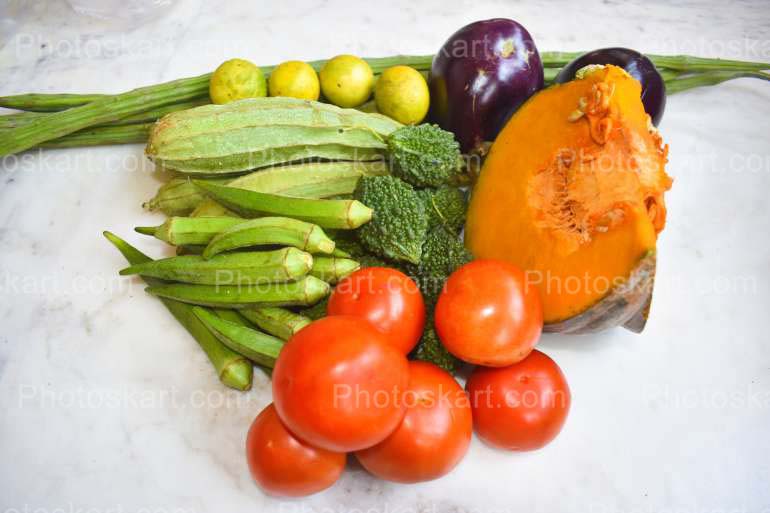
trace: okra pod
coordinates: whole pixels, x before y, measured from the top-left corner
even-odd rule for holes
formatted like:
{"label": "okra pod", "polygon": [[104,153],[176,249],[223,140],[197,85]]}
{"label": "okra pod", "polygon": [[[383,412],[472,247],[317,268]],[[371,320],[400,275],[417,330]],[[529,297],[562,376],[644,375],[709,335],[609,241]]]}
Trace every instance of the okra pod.
{"label": "okra pod", "polygon": [[256,192],[238,188],[218,185],[196,180],[196,184],[217,202],[241,215],[249,217],[274,216],[285,216],[316,224],[323,228],[335,228],[354,229],[369,221],[372,216],[372,210],[356,200],[338,200],[297,198],[272,194]]}
{"label": "okra pod", "polygon": [[330,256],[314,256],[313,263],[310,275],[314,276],[331,284],[335,284],[343,278],[359,269],[361,265],[357,261],[346,258],[341,258]]}
{"label": "okra pod", "polygon": [[[320,199],[352,194],[360,177],[388,174],[388,164],[383,160],[369,162],[353,161],[327,162],[312,162],[267,168],[230,180],[221,180],[215,183],[225,181],[228,186],[260,192],[297,197]],[[209,198],[205,198],[195,209],[193,216],[229,215],[229,211]],[[206,196],[196,188],[197,195]]]}
{"label": "okra pod", "polygon": [[268,333],[284,340],[287,340],[297,332],[311,322],[311,319],[287,309],[278,307],[256,307],[254,308],[245,308],[237,311],[246,319],[261,329]]}
{"label": "okra pod", "polygon": [[214,314],[203,308],[197,306],[192,308],[195,315],[224,345],[264,367],[273,368],[276,360],[284,344],[283,340],[248,327],[240,323],[230,321]]}
{"label": "okra pod", "polygon": [[244,221],[242,218],[221,216],[222,217],[198,217],[194,218],[184,217],[172,217],[166,220],[162,225],[154,227],[138,227],[134,229],[139,233],[150,235],[175,246],[206,245],[219,233]]}
{"label": "okra pod", "polygon": [[292,247],[277,250],[258,252],[244,252],[219,255],[206,259],[198,255],[184,255],[133,265],[120,271],[121,275],[139,274],[166,280],[205,285],[234,285],[257,286],[275,282],[293,281],[307,275],[313,265],[313,257],[308,253]]}
{"label": "okra pod", "polygon": [[312,253],[329,253],[334,250],[335,243],[324,232],[319,226],[295,219],[280,217],[265,217],[254,219],[246,220],[222,231],[213,237],[203,253],[203,258],[211,258],[223,252],[239,248],[263,245],[272,245],[291,246]]}
{"label": "okra pod", "polygon": [[240,314],[238,310],[230,309],[214,308],[210,310],[219,317],[230,322],[236,323],[245,326],[249,327],[253,327],[251,323],[244,317]]}
{"label": "okra pod", "polygon": [[268,306],[311,305],[328,295],[330,288],[329,284],[312,276],[306,276],[296,281],[289,282],[253,285],[203,285],[179,283],[172,283],[148,287],[146,291],[153,295],[196,305],[238,309],[253,306]]}
{"label": "okra pod", "polygon": [[[227,347],[209,331],[201,321],[194,314],[190,305],[161,297],[162,302],[177,320],[193,337],[204,351],[214,367],[221,382],[227,386],[239,390],[247,390],[251,388],[253,372],[253,366],[246,358]],[[135,265],[154,261],[126,242],[110,232],[105,231],[104,235],[123,255],[130,264]],[[148,277],[142,277],[149,286],[163,286],[162,281]]]}
{"label": "okra pod", "polygon": [[[188,178],[173,178],[159,188],[155,196],[151,199],[143,204],[143,207],[151,211],[159,210],[168,216],[188,216],[200,203],[206,199],[206,195]],[[226,179],[211,179],[215,183],[225,184],[230,180]]]}

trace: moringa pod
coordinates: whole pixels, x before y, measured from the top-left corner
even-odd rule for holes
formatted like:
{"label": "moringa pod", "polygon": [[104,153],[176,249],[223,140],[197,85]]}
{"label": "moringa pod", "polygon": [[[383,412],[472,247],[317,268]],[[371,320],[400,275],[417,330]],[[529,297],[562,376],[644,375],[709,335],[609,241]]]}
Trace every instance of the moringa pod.
{"label": "moringa pod", "polygon": [[191,174],[219,174],[234,173],[302,160],[381,160],[386,150],[385,138],[402,125],[384,116],[345,109],[318,102],[284,98],[253,98],[220,105],[209,105],[169,114],[156,123],[151,132],[145,153],[161,167]]}
{"label": "moringa pod", "polygon": [[313,320],[287,309],[278,307],[255,307],[253,308],[245,308],[237,311],[247,320],[266,332],[282,339],[287,340],[297,332]]}
{"label": "moringa pod", "polygon": [[306,306],[314,304],[329,294],[330,290],[329,284],[312,276],[306,276],[299,280],[290,282],[250,285],[203,285],[180,283],[172,283],[148,287],[146,291],[153,295],[186,303],[221,308],[233,308],[237,309],[254,306],[284,306],[295,305]]}
{"label": "moringa pod", "polygon": [[316,224],[323,228],[355,229],[369,221],[372,216],[372,210],[362,203],[356,200],[340,200],[296,198],[291,197],[245,190],[234,187],[218,185],[196,180],[195,183],[213,199],[225,207],[245,217],[280,216],[289,217]]}
{"label": "moringa pod", "polygon": [[121,275],[139,274],[166,280],[205,285],[236,285],[255,286],[275,282],[293,281],[306,275],[313,266],[313,258],[311,254],[292,247],[277,250],[258,252],[243,252],[218,255],[207,259],[197,255],[182,255],[133,265],[120,271]]}
{"label": "moringa pod", "polygon": [[207,245],[215,235],[244,221],[242,218],[227,216],[213,216],[211,217],[170,217],[162,225],[155,227],[136,227],[135,231],[145,235],[149,235],[176,246],[186,246]]}
{"label": "moringa pod", "polygon": [[247,247],[263,245],[274,245],[291,246],[312,253],[330,253],[334,250],[335,244],[324,232],[320,227],[314,224],[294,219],[282,217],[264,217],[255,219],[246,220],[222,231],[212,238],[202,254],[204,258],[210,258],[225,251]]}

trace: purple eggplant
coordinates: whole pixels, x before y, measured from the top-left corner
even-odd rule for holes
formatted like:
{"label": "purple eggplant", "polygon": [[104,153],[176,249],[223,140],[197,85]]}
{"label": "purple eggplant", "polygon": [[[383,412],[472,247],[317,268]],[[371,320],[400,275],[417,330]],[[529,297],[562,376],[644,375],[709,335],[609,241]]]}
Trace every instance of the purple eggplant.
{"label": "purple eggplant", "polygon": [[544,86],[544,74],[541,59],[532,37],[524,27],[513,20],[498,18],[471,23],[457,31],[447,40],[433,59],[429,82],[431,91],[431,119],[445,129],[454,133],[464,152],[481,149],[484,141],[493,141],[515,110],[533,94]]}
{"label": "purple eggplant", "polygon": [[654,125],[657,126],[662,118],[665,109],[666,99],[666,91],[665,82],[650,59],[635,50],[617,47],[594,50],[579,57],[570,62],[560,71],[555,79],[555,83],[563,83],[574,79],[576,72],[587,65],[598,64],[611,64],[622,68],[641,83],[642,89],[641,97],[645,110],[650,116]]}

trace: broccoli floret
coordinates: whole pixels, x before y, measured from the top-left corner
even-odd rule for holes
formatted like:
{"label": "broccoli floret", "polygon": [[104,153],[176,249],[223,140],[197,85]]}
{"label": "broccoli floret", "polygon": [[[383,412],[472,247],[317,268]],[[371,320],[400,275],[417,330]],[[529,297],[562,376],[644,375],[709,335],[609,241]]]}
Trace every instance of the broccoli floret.
{"label": "broccoli floret", "polygon": [[416,281],[422,292],[426,305],[430,307],[434,306],[444,286],[446,280],[452,272],[472,259],[471,254],[466,250],[462,241],[456,233],[451,232],[443,227],[437,227],[429,232],[423,245],[420,265],[408,265],[408,273]]}
{"label": "broccoli floret", "polygon": [[422,245],[427,229],[428,221],[424,206],[417,193],[411,185],[393,176],[365,176],[360,179],[353,197],[374,210],[372,220],[357,229],[358,239],[368,250],[383,258],[419,264],[422,253]]}
{"label": "broccoli floret", "polygon": [[463,191],[457,188],[448,186],[444,186],[437,189],[428,188],[417,191],[424,204],[428,217],[428,229],[429,231],[439,226],[443,226],[456,233],[459,232],[463,225],[466,217],[467,207],[466,195]]}
{"label": "broccoli floret", "polygon": [[427,124],[412,126],[405,126],[394,131],[388,138],[388,150],[393,168],[393,174],[418,187],[437,187],[441,185],[450,183],[455,176],[459,174],[462,162],[459,146],[452,133],[443,130],[436,125]]}
{"label": "broccoli floret", "polygon": [[458,366],[458,361],[443,345],[437,335],[433,326],[432,319],[428,319],[428,323],[422,337],[412,355],[413,359],[430,362],[449,372],[454,372]]}

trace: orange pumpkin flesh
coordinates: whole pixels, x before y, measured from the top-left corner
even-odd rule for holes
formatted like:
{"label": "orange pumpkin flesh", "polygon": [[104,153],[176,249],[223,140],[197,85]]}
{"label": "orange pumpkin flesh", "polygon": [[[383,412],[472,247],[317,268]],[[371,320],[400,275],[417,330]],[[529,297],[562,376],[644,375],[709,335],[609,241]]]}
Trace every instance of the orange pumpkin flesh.
{"label": "orange pumpkin flesh", "polygon": [[656,237],[665,225],[664,193],[672,184],[664,169],[667,150],[643,109],[640,84],[619,67],[605,66],[569,83],[553,86],[535,95],[517,111],[492,145],[472,194],[466,227],[466,244],[475,257],[507,260],[528,271],[531,282],[537,284],[541,291],[546,329],[575,332],[592,331],[626,323],[641,330],[639,318],[649,306],[653,278]]}

